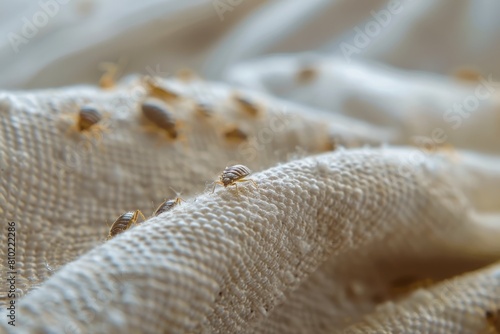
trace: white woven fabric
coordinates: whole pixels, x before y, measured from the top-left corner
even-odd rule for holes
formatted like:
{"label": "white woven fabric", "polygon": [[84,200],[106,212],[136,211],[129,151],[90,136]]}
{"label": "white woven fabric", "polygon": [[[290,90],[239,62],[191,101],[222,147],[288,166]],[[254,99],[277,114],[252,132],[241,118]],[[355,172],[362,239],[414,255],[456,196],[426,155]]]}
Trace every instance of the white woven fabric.
{"label": "white woven fabric", "polygon": [[[382,131],[331,116],[309,115],[299,106],[287,105],[289,110],[284,115],[279,102],[257,94],[250,95],[266,106],[261,118],[253,119],[231,103],[230,91],[221,86],[201,84],[184,86],[171,81],[185,95],[212,97],[218,111],[213,121],[201,117],[187,100],[175,105],[175,113],[189,125],[189,146],[166,142],[142,130],[138,102],[130,92],[141,92],[142,84],[133,79],[126,86],[110,93],[88,88],[3,96],[2,103],[2,149],[3,153],[2,204],[4,219],[18,222],[17,260],[23,266],[17,281],[20,292],[28,292],[57,270],[53,278],[21,300],[18,323],[28,332],[49,327],[53,332],[72,330],[97,333],[130,332],[244,332],[316,331],[346,325],[346,315],[358,318],[391,295],[388,290],[394,280],[408,275],[438,280],[479,266],[495,259],[500,254],[499,227],[491,213],[500,208],[496,195],[500,181],[498,159],[450,152],[427,154],[411,149],[375,149],[351,150],[290,162],[254,175],[259,189],[241,185],[239,195],[230,189],[220,189],[213,195],[203,193],[205,186],[226,165],[236,160],[258,171],[287,160],[323,150],[333,131],[344,146],[387,141]],[[137,209],[152,213],[152,203],[175,195],[168,187],[182,190],[189,200],[178,208],[101,245],[108,225],[120,212]],[[78,136],[65,135],[71,123],[64,117],[82,103],[88,102],[108,113],[109,130],[98,144],[87,149]],[[255,139],[255,146],[230,145],[218,134],[230,120],[240,122]],[[487,293],[488,299],[479,299],[482,312],[500,301]],[[461,323],[460,316],[453,325],[478,328],[486,322]],[[497,288],[500,280],[491,279],[492,289]],[[76,262],[60,267],[82,255]]]}
{"label": "white woven fabric", "polygon": [[[226,83],[169,79],[162,83],[182,96],[168,103],[169,110],[182,122],[181,133],[185,140],[171,141],[149,130],[139,110],[147,92],[139,75],[126,76],[115,89],[104,90],[92,85],[30,91],[0,91],[0,220],[16,222],[17,310],[16,328],[6,322],[7,284],[0,285],[0,333],[469,333],[500,332],[500,123],[495,42],[497,20],[488,16],[477,22],[473,13],[493,12],[497,5],[482,1],[406,2],[404,12],[364,51],[362,56],[402,67],[432,71],[419,73],[355,59],[348,63],[339,55],[302,53],[251,58],[275,51],[336,50],[340,41],[352,41],[352,23],[370,20],[370,9],[386,9],[384,1],[371,1],[372,8],[361,9],[351,1],[261,2],[244,2],[215,25],[212,1],[158,1],[148,0],[112,16],[114,0],[105,5],[69,3],[51,22],[69,29],[49,29],[33,38],[16,57],[7,52],[11,45],[0,45],[0,63],[17,62],[2,69],[1,86],[11,88],[43,87],[97,81],[99,60],[129,54],[128,72],[168,69],[187,63]],[[425,17],[446,20],[448,29],[426,42],[432,45],[463,32],[460,17],[469,16],[470,30],[459,47],[443,50],[431,65],[418,43],[426,33]],[[70,130],[81,105],[91,105],[105,114],[105,130],[89,138]],[[258,184],[240,183],[237,189],[220,187],[212,194],[212,183],[225,166],[241,163],[254,170],[249,177]],[[111,223],[123,212],[140,209],[148,220],[109,241],[105,241]],[[477,80],[469,81],[447,75],[471,57],[476,59],[484,52]],[[157,217],[150,217],[157,204],[182,192],[183,204]],[[258,116],[249,114],[231,97],[237,92],[259,105]],[[227,140],[223,133],[236,126],[249,136],[241,142]],[[213,105],[214,115],[206,117],[196,109],[196,101]],[[107,22],[98,38],[86,30],[100,22]],[[2,246],[0,266],[3,282],[6,274],[6,248]],[[206,44],[191,41],[201,30],[207,33]],[[474,108],[454,110],[455,103],[474,103]],[[199,20],[203,23],[188,28],[165,30]],[[83,17],[75,21],[65,9],[73,8]],[[47,51],[38,63],[28,55]],[[2,22],[4,30],[16,25],[14,19]],[[69,42],[66,48],[51,48],[63,39]],[[2,245],[7,243],[7,233],[1,232]]]}

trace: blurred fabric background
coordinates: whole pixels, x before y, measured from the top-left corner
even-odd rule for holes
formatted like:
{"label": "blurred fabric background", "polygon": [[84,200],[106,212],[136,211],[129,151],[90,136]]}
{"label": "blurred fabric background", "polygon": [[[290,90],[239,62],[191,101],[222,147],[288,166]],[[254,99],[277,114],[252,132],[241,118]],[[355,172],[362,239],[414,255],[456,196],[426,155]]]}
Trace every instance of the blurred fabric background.
{"label": "blurred fabric background", "polygon": [[[124,73],[147,73],[147,68],[159,68],[164,76],[173,75],[179,68],[191,67],[208,79],[221,80],[234,64],[268,54],[310,52],[347,59],[341,47],[342,41],[353,45],[358,29],[364,31],[366,24],[375,21],[378,13],[383,26],[379,30],[374,26],[369,41],[352,54],[352,60],[373,61],[385,66],[432,72],[447,75],[463,67],[470,68],[484,74],[499,75],[500,37],[499,2],[490,0],[391,1],[373,0],[358,2],[347,0],[273,1],[255,0],[147,0],[141,1],[51,0],[4,1],[0,3],[0,28],[2,35],[0,46],[0,88],[17,89],[51,87],[82,83],[96,83],[102,73],[100,63],[124,60]],[[383,15],[392,5],[396,10],[385,20]]]}

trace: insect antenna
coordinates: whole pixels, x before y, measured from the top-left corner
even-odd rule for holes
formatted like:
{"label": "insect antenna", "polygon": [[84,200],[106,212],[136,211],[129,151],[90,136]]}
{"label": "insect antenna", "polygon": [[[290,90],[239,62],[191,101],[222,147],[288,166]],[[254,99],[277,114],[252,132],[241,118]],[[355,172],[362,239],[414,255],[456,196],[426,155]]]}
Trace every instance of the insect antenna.
{"label": "insect antenna", "polygon": [[182,195],[182,193],[184,188],[182,188],[180,192],[177,192],[173,187],[169,186],[170,189],[175,193],[175,197],[180,199],[182,201],[186,201],[181,197]]}

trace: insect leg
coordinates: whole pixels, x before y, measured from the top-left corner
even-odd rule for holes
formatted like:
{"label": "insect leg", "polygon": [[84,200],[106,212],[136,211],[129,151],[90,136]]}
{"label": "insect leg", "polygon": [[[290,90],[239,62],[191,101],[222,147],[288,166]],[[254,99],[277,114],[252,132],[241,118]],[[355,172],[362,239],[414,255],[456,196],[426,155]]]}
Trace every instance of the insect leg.
{"label": "insect leg", "polygon": [[249,179],[245,181],[249,181],[252,182],[255,187],[258,188],[259,188],[257,184],[254,180],[250,179]]}
{"label": "insect leg", "polygon": [[219,181],[215,181],[214,184],[213,190],[212,191],[212,195],[214,193],[216,185],[218,184],[223,185],[223,183]]}
{"label": "insect leg", "polygon": [[139,210],[136,210],[137,213],[142,217],[145,222],[146,218],[143,213]]}

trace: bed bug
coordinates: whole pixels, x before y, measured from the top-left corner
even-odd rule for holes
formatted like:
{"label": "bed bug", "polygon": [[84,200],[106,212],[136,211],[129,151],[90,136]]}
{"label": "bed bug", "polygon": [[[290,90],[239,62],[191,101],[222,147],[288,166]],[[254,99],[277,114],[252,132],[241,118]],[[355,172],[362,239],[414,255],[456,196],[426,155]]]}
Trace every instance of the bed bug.
{"label": "bed bug", "polygon": [[125,66],[125,58],[120,58],[117,63],[109,62],[104,62],[99,65],[104,72],[99,81],[99,86],[104,89],[114,88],[115,82],[119,74],[121,69]]}
{"label": "bed bug", "polygon": [[175,117],[162,102],[154,99],[146,99],[141,105],[142,115],[156,127],[156,130],[160,129],[163,130],[170,139],[176,139],[179,137],[178,126],[178,122]]}
{"label": "bed bug", "polygon": [[495,310],[497,311],[486,311],[485,314],[486,319],[490,327],[494,329],[496,333],[500,333],[500,310]]}
{"label": "bed bug", "polygon": [[338,143],[337,144],[338,139],[332,135],[328,134],[324,140],[323,139],[322,144],[320,150],[321,151],[333,151],[337,149]]}
{"label": "bed bug", "polygon": [[429,278],[425,278],[411,275],[408,275],[397,278],[390,283],[389,294],[393,297],[399,297],[410,293],[416,290],[423,288],[427,288],[431,286],[436,283],[433,279]]}
{"label": "bed bug", "polygon": [[219,177],[219,180],[214,182],[214,186],[212,192],[213,194],[217,184],[227,187],[233,185],[236,187],[237,193],[238,191],[237,183],[244,182],[252,182],[255,187],[258,187],[255,181],[250,179],[245,179],[246,176],[250,175],[251,171],[249,168],[243,165],[234,165],[232,166],[226,167]]}
{"label": "bed bug", "polygon": [[311,66],[305,66],[298,71],[296,75],[296,80],[301,83],[307,83],[311,81],[316,77],[318,73],[317,69]]}
{"label": "bed bug", "polygon": [[233,99],[241,109],[251,116],[256,117],[261,113],[261,106],[257,104],[257,103],[246,97],[245,97],[238,93],[234,93],[236,94],[233,94]]}
{"label": "bed bug", "polygon": [[185,201],[182,198],[178,197],[177,198],[169,200],[164,201],[158,208],[154,211],[153,216],[157,216],[165,212],[167,212],[171,210],[176,206],[178,205],[183,201]]}
{"label": "bed bug", "polygon": [[106,240],[108,240],[130,228],[133,225],[137,225],[137,222],[139,215],[145,220],[147,219],[145,217],[139,209],[134,211],[130,211],[123,214],[116,219],[114,223],[110,226],[109,234]]}
{"label": "bed bug", "polygon": [[472,68],[459,68],[453,72],[453,75],[456,79],[467,82],[479,82],[482,76],[480,72]]}
{"label": "bed bug", "polygon": [[145,84],[148,91],[148,95],[154,97],[167,101],[169,101],[177,99],[180,97],[178,93],[171,90],[161,85],[158,81],[158,79],[153,78],[149,76],[147,76],[143,79]]}
{"label": "bed bug", "polygon": [[76,119],[74,124],[67,131],[75,131],[89,137],[93,136],[98,135],[102,132],[107,130],[107,126],[103,124],[104,116],[99,110],[94,107],[87,105],[83,105],[79,110],[76,116],[70,116]]}
{"label": "bed bug", "polygon": [[422,151],[429,154],[434,154],[443,153],[447,155],[453,162],[457,162],[460,160],[460,156],[456,149],[455,149],[453,145],[450,144],[445,142],[446,143],[431,143],[430,145],[426,145],[422,147]]}
{"label": "bed bug", "polygon": [[79,111],[78,116],[77,127],[78,131],[87,131],[93,126],[99,123],[102,119],[103,118],[100,112],[96,109],[92,107],[88,106],[82,106]]}
{"label": "bed bug", "polygon": [[235,142],[240,142],[245,141],[248,139],[248,135],[242,130],[235,126],[233,126],[224,132],[224,136],[227,140]]}

